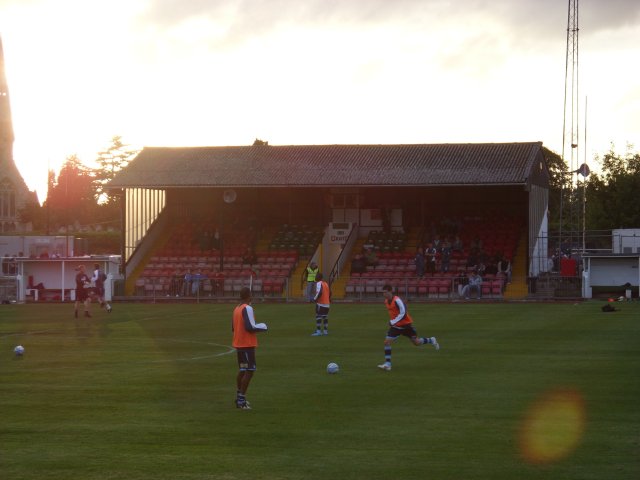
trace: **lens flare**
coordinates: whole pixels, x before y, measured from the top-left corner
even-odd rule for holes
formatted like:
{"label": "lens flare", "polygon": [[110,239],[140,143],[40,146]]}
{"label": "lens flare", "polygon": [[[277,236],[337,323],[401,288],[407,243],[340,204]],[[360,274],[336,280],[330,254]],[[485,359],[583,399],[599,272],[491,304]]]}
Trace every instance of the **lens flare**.
{"label": "lens flare", "polygon": [[584,401],[580,393],[574,390],[564,389],[546,392],[527,410],[520,432],[519,442],[520,452],[525,461],[535,464],[547,464],[559,461],[572,453],[580,442],[584,433],[586,416]]}

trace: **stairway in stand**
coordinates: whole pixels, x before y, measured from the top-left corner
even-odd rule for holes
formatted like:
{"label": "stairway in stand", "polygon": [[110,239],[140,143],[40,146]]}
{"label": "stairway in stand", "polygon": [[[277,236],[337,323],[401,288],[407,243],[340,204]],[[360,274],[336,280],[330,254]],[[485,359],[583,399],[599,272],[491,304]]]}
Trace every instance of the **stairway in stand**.
{"label": "stairway in stand", "polygon": [[527,267],[526,263],[527,259],[527,242],[526,233],[523,233],[520,238],[514,259],[512,261],[512,283],[506,286],[504,294],[504,299],[520,299],[524,298],[528,295],[527,274]]}
{"label": "stairway in stand", "polygon": [[290,294],[292,298],[303,298],[304,296],[306,286],[306,282],[300,283],[307,266],[308,260],[307,258],[300,258],[296,267],[292,273],[289,280],[290,284]]}
{"label": "stairway in stand", "polygon": [[349,260],[344,263],[339,278],[336,279],[331,286],[332,298],[339,299],[345,299],[345,287],[350,278],[351,264],[351,259],[359,252],[363,252],[363,247],[366,241],[366,238],[358,238],[353,247]]}
{"label": "stairway in stand", "polygon": [[[347,283],[350,279],[351,259],[353,259],[357,253],[362,252],[367,239],[365,238],[358,238],[352,249],[351,256],[349,260],[345,262],[339,278],[334,281],[332,285],[332,297],[338,299],[344,299],[346,295],[345,291]],[[407,233],[407,240],[405,246],[405,251],[414,254],[417,247],[420,234],[420,228],[412,228]]]}
{"label": "stairway in stand", "polygon": [[131,296],[135,294],[136,287],[135,285],[136,281],[140,276],[154,254],[159,250],[166,245],[169,240],[171,235],[171,230],[166,228],[159,237],[155,244],[145,255],[134,270],[128,276],[125,283],[125,295]]}

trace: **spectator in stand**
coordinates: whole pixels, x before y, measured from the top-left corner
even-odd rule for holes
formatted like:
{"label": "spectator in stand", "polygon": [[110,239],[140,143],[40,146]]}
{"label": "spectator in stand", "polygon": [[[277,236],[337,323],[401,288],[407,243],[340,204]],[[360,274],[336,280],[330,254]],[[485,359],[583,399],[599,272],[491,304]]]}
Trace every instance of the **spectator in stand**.
{"label": "spectator in stand", "polygon": [[480,275],[474,270],[469,277],[468,284],[463,288],[462,292],[462,296],[468,300],[473,292],[477,292],[477,299],[481,298],[481,291],[482,279]]}
{"label": "spectator in stand", "polygon": [[446,238],[442,245],[441,252],[441,272],[444,273],[448,272],[450,267],[450,260],[452,252],[452,248],[450,240]]}
{"label": "spectator in stand", "polygon": [[440,235],[435,235],[432,244],[435,249],[437,253],[440,253],[442,246],[442,241],[440,237]]}
{"label": "spectator in stand", "polygon": [[460,268],[457,273],[453,280],[454,288],[457,292],[459,297],[463,296],[462,292],[464,287],[468,284],[468,277],[464,269]]}
{"label": "spectator in stand", "polygon": [[198,241],[200,252],[204,252],[210,249],[211,247],[213,235],[209,228],[205,227],[200,233],[198,237]]}
{"label": "spectator in stand", "polygon": [[555,268],[555,255],[554,253],[550,251],[548,256],[547,259],[547,271],[550,273],[554,272]]}
{"label": "spectator in stand", "polygon": [[414,262],[416,270],[416,274],[418,278],[423,278],[425,271],[425,258],[422,247],[418,246],[416,250],[416,254],[414,258]]}
{"label": "spectator in stand", "polygon": [[365,257],[367,266],[370,266],[374,267],[378,265],[379,261],[375,252],[373,248],[367,248],[364,255]]}
{"label": "spectator in stand", "polygon": [[189,268],[185,274],[183,278],[182,291],[183,296],[189,296],[189,294],[191,290],[191,285],[193,277],[193,275],[190,268]]}
{"label": "spectator in stand", "polygon": [[218,229],[216,229],[213,235],[213,237],[211,243],[212,248],[216,250],[220,250],[221,243],[220,238],[220,234]]}
{"label": "spectator in stand", "polygon": [[470,250],[473,251],[475,250],[478,255],[481,251],[483,246],[482,241],[479,237],[475,236],[470,245]]}
{"label": "spectator in stand", "polygon": [[552,258],[553,260],[554,268],[553,266],[553,271],[557,273],[558,272],[560,271],[560,256],[561,258],[560,252],[561,251],[557,250],[556,251]]}
{"label": "spectator in stand", "polygon": [[257,263],[257,256],[251,247],[247,247],[242,259],[243,263],[244,264],[253,265]]}
{"label": "spectator in stand", "polygon": [[192,285],[191,286],[191,291],[192,295],[196,296],[200,292],[200,288],[203,282],[203,281],[207,279],[207,276],[202,273],[201,269],[198,269],[196,273],[192,275],[191,280]]}
{"label": "spectator in stand", "polygon": [[362,255],[361,254],[357,254],[354,258],[351,263],[351,273],[361,273],[359,274],[366,272],[366,261]]}
{"label": "spectator in stand", "polygon": [[497,268],[498,273],[505,275],[506,281],[509,285],[511,282],[512,274],[511,261],[504,256],[503,255],[498,263]]}
{"label": "spectator in stand", "polygon": [[468,256],[467,258],[466,267],[469,269],[476,269],[479,263],[478,256],[477,252],[474,251],[470,251]]}
{"label": "spectator in stand", "polygon": [[452,244],[452,251],[454,252],[463,253],[463,243],[459,236],[457,234]]}
{"label": "spectator in stand", "polygon": [[501,257],[499,256],[495,256],[497,257],[492,257],[488,259],[487,263],[484,270],[484,275],[496,275],[498,272],[498,264],[499,260]]}
{"label": "spectator in stand", "polygon": [[486,266],[485,261],[483,260],[479,260],[475,269],[476,272],[481,276],[485,274]]}
{"label": "spectator in stand", "polygon": [[175,270],[171,278],[170,289],[171,287],[171,294],[176,296],[177,297],[180,295],[181,291],[182,284],[183,274],[177,270]]}
{"label": "spectator in stand", "polygon": [[425,250],[425,271],[428,273],[436,273],[437,250],[430,241]]}

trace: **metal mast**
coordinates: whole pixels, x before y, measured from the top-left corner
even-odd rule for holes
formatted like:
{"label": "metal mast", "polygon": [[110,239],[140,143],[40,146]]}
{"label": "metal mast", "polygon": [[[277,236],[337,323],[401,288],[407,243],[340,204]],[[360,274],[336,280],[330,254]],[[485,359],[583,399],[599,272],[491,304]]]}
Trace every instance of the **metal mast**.
{"label": "metal mast", "polygon": [[[574,190],[577,182],[579,138],[578,134],[579,114],[578,104],[579,92],[578,49],[578,36],[579,32],[578,21],[578,0],[569,0],[568,5],[567,37],[566,46],[565,81],[563,127],[562,160],[568,165],[571,176],[568,193],[564,191],[564,184],[561,189],[560,210],[559,243],[563,244],[563,218],[565,207],[569,218],[566,219],[569,231],[564,234],[570,246],[578,232],[578,225],[579,219],[574,196]],[[568,202],[563,198],[568,194]],[[574,182],[573,174],[577,175]]]}

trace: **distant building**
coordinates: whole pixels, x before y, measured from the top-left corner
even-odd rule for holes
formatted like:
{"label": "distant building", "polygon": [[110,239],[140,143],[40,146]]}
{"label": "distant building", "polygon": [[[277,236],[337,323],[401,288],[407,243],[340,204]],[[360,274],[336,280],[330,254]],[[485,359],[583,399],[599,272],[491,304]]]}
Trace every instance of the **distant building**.
{"label": "distant building", "polygon": [[29,190],[14,162],[13,153],[14,136],[8,87],[5,73],[4,58],[1,37],[0,40],[0,233],[21,233],[30,232],[32,227],[30,223],[20,223],[18,211],[23,208],[38,201],[36,192]]}

